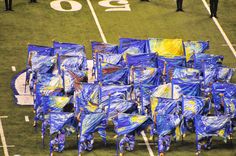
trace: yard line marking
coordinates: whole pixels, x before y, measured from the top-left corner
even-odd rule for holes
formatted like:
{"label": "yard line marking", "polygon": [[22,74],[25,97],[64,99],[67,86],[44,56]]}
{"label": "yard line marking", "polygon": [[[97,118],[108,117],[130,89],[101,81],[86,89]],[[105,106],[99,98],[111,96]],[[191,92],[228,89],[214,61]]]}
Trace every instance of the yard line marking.
{"label": "yard line marking", "polygon": [[9,156],[8,150],[7,147],[6,140],[4,135],[4,131],[2,126],[2,122],[0,118],[0,131],[1,139],[3,146],[4,154],[5,156]]}
{"label": "yard line marking", "polygon": [[0,116],[0,120],[2,118],[8,118],[8,116]]}
{"label": "yard line marking", "polygon": [[[96,14],[92,5],[90,1],[91,0],[87,0],[87,2],[94,18],[96,24],[98,28],[102,39],[104,43],[107,43],[107,41],[102,29]],[[143,130],[141,133],[146,144],[147,148],[149,152],[149,154],[150,156],[154,156],[154,154],[150,146],[147,138]]]}
{"label": "yard line marking", "polygon": [[144,132],[143,130],[141,133],[141,134],[144,140],[146,145],[149,152],[149,154],[150,156],[154,156],[154,154],[151,148],[145,133]]}
{"label": "yard line marking", "polygon": [[[7,145],[8,149],[9,148],[15,147],[15,145]],[[2,148],[4,146],[0,146]]]}
{"label": "yard line marking", "polygon": [[16,67],[15,66],[11,66],[13,72],[14,71],[15,72],[16,71]]}
{"label": "yard line marking", "polygon": [[25,116],[25,121],[28,122],[29,122],[29,117],[27,116]]}
{"label": "yard line marking", "polygon": [[92,5],[90,1],[91,0],[87,0],[87,2],[88,4],[94,19],[98,29],[100,33],[102,39],[104,43],[107,43],[107,41],[102,29],[96,14]]}
{"label": "yard line marking", "polygon": [[[217,19],[217,18],[214,17],[212,18],[214,22],[218,28],[227,44],[233,53],[236,58],[236,52],[234,48],[229,39],[222,28]],[[203,3],[209,13],[210,14],[211,14],[210,9],[206,1],[207,0],[202,0]]]}

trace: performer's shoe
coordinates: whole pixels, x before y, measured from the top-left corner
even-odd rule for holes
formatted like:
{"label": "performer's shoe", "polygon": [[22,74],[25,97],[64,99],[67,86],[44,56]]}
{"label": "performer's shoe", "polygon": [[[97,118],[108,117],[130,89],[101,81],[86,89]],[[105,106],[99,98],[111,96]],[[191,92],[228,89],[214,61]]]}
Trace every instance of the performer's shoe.
{"label": "performer's shoe", "polygon": [[124,154],[122,153],[120,153],[119,156],[124,156]]}
{"label": "performer's shoe", "polygon": [[164,153],[160,153],[160,155],[158,156],[164,156]]}

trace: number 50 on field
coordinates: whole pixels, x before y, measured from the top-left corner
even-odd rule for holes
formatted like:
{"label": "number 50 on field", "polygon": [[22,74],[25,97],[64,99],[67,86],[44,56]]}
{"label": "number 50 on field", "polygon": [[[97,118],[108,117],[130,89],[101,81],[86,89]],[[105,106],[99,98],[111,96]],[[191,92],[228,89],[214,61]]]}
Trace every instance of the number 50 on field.
{"label": "number 50 on field", "polygon": [[[82,5],[78,2],[74,0],[55,0],[50,3],[51,8],[55,9],[54,10],[66,12],[78,11],[82,9]],[[131,9],[128,0],[101,0],[103,1],[99,1],[98,4],[103,7],[108,8],[105,11],[109,12],[114,11],[131,11]],[[71,8],[69,9],[63,9],[61,3],[63,3],[61,2],[70,4]],[[111,4],[112,3],[114,4]]]}

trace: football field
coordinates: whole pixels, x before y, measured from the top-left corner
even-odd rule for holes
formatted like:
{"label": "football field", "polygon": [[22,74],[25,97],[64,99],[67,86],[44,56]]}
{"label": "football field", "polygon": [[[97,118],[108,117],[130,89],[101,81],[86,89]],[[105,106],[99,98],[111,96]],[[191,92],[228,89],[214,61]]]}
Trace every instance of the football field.
{"label": "football field", "polygon": [[[32,106],[20,106],[16,104],[11,87],[11,81],[15,75],[26,68],[27,54],[27,46],[29,43],[33,44],[51,46],[53,41],[77,43],[85,46],[87,58],[92,60],[91,41],[97,41],[115,44],[119,44],[119,38],[135,38],[139,39],[158,38],[180,38],[185,41],[190,40],[194,41],[201,40],[210,40],[210,48],[207,53],[215,54],[224,56],[224,65],[236,68],[236,54],[234,49],[236,48],[236,0],[223,0],[219,2],[218,19],[214,21],[210,17],[204,2],[209,3],[209,0],[184,0],[184,12],[176,12],[176,4],[175,0],[150,0],[150,2],[142,2],[138,0],[38,0],[39,2],[35,4],[29,3],[25,0],[13,0],[13,12],[4,12],[4,1],[0,1],[0,91],[0,133],[1,137],[0,146],[0,156],[8,155],[13,156],[44,156],[49,154],[48,137],[46,139],[44,149],[41,144],[41,137],[40,128],[36,133],[33,126],[33,119],[34,115]],[[81,155],[90,156],[111,156],[116,154],[116,143],[114,137],[113,127],[111,124],[108,130],[107,145],[105,146],[99,137],[95,137],[95,142],[93,152],[86,152]],[[195,134],[189,134],[183,141],[173,142],[166,156],[189,156],[195,154]],[[227,143],[226,145],[221,138],[214,137],[212,149],[208,151],[204,150],[202,155],[211,156],[236,156],[236,133],[234,133],[233,144]],[[154,142],[145,143],[143,136],[138,136],[134,152],[125,152],[126,156],[147,156],[157,155],[157,148]],[[61,153],[56,153],[53,155],[68,156],[73,156],[78,154],[76,139],[76,135],[74,134],[67,139],[65,150]],[[236,83],[236,75],[232,78],[232,83]],[[226,35],[221,35],[223,30]],[[217,26],[215,22],[220,22]],[[230,42],[226,42],[227,38]]]}

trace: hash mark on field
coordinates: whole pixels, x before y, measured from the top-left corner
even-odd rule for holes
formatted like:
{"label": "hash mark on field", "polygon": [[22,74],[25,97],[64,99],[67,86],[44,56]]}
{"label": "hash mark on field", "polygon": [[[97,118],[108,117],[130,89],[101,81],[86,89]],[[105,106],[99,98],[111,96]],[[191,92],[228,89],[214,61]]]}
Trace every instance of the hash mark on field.
{"label": "hash mark on field", "polygon": [[16,67],[14,66],[11,67],[13,72],[17,71],[16,70]]}
{"label": "hash mark on field", "polygon": [[[8,148],[12,148],[16,146],[14,145],[7,145]],[[5,146],[0,146],[1,148]]]}
{"label": "hash mark on field", "polygon": [[7,147],[6,140],[4,135],[4,131],[2,126],[2,122],[0,118],[0,131],[1,139],[3,146],[4,154],[5,156],[9,156],[8,150]]}
{"label": "hash mark on field", "polygon": [[[217,19],[217,18],[214,17],[212,18],[214,22],[218,28],[227,44],[233,53],[236,58],[236,52],[232,44],[222,28]],[[210,15],[211,13],[211,12],[209,7],[206,1],[207,0],[202,0],[203,3],[209,13]]]}
{"label": "hash mark on field", "polygon": [[29,122],[29,117],[27,116],[25,116],[25,121],[28,122]]}
{"label": "hash mark on field", "polygon": [[0,120],[2,118],[8,118],[8,116],[0,116]]}
{"label": "hash mark on field", "polygon": [[[222,46],[229,46],[226,44],[222,44]],[[233,47],[236,47],[236,44],[232,44]]]}

